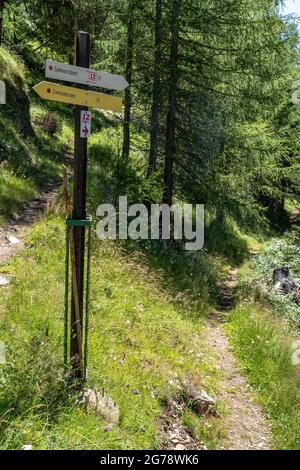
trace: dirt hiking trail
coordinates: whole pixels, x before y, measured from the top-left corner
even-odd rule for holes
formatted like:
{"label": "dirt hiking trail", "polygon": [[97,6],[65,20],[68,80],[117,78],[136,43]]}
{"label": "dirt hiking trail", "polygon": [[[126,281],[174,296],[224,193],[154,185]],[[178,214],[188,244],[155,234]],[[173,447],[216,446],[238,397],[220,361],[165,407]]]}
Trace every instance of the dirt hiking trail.
{"label": "dirt hiking trail", "polygon": [[229,312],[233,307],[234,293],[237,283],[237,270],[233,269],[229,272],[227,280],[222,288],[222,292],[219,303],[219,309],[209,315],[205,331],[207,342],[213,349],[217,357],[217,366],[223,375],[220,385],[220,392],[217,398],[225,403],[228,413],[224,418],[224,427],[227,433],[227,439],[224,448],[230,450],[272,450],[272,440],[271,425],[261,408],[254,400],[254,392],[244,376],[241,373],[239,365],[230,347],[223,325],[226,323]]}
{"label": "dirt hiking trail", "polygon": [[24,247],[24,241],[27,231],[34,222],[40,218],[51,204],[63,182],[59,179],[55,179],[44,186],[39,195],[27,204],[23,210],[6,224],[4,226],[0,226],[0,265],[4,264],[11,256],[15,255],[18,251]]}

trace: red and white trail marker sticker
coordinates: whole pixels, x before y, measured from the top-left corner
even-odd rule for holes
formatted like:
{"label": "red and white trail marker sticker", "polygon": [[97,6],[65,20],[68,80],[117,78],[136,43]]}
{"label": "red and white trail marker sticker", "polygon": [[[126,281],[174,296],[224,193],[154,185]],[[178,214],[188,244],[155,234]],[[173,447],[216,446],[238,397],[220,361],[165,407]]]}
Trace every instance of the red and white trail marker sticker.
{"label": "red and white trail marker sticker", "polygon": [[91,112],[89,111],[83,111],[82,109],[81,114],[81,120],[80,137],[83,138],[89,138],[91,134]]}
{"label": "red and white trail marker sticker", "polygon": [[94,84],[97,85],[97,73],[98,72],[94,71],[89,70],[88,73],[88,81],[90,84]]}

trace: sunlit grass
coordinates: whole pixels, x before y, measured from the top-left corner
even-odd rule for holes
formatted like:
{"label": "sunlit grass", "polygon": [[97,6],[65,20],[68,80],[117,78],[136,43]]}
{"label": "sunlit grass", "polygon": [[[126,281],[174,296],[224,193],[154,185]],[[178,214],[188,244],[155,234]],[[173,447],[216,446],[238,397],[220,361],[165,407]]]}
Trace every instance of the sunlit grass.
{"label": "sunlit grass", "polygon": [[231,317],[227,330],[230,336],[233,347],[250,382],[256,388],[258,398],[263,407],[273,424],[273,430],[276,449],[284,449],[289,450],[300,449],[300,367],[292,364],[292,344],[295,339],[288,331],[286,324],[273,316],[272,311],[263,308],[260,304],[248,303],[236,308]]}
{"label": "sunlit grass", "polygon": [[36,190],[33,184],[26,180],[21,178],[19,178],[7,170],[0,168],[0,224],[5,222],[9,217],[11,217],[21,210],[29,199],[32,199],[36,194]]}

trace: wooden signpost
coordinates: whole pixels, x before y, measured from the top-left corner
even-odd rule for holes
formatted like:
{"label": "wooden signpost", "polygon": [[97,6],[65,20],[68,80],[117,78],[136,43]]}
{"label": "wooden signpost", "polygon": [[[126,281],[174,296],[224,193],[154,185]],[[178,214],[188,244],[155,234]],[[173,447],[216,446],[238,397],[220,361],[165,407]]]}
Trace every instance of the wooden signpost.
{"label": "wooden signpost", "polygon": [[[94,107],[121,113],[122,109],[122,98],[88,90],[89,86],[97,86],[114,90],[122,90],[129,85],[123,77],[90,69],[90,35],[85,32],[78,32],[76,44],[76,66],[46,60],[46,77],[69,82],[78,83],[77,88],[44,81],[35,86],[34,89],[41,98],[75,105],[75,137],[74,160],[73,212],[67,221],[66,287],[65,304],[66,308],[65,323],[65,364],[68,365],[68,354],[72,368],[72,378],[81,381],[86,378],[87,362],[88,309],[89,297],[89,278],[91,227],[91,219],[86,212],[87,153],[87,140],[91,132],[91,114],[87,107]],[[69,298],[68,294],[69,284],[68,279],[70,254],[72,274],[71,281],[72,287],[71,294],[71,313],[69,322]],[[85,270],[85,253],[86,229],[88,229],[88,254],[87,267]]]}
{"label": "wooden signpost", "polygon": [[[84,286],[85,246],[85,236],[86,226],[74,225],[71,240],[71,260],[73,257],[72,268],[72,289],[71,312],[70,358],[73,368],[73,377],[82,380],[86,375],[83,365],[83,342],[82,338],[83,330]],[[87,139],[80,138],[81,132],[81,113],[89,109],[78,104],[75,108],[75,134],[74,163],[73,209],[72,220],[87,221],[86,206],[87,157]],[[76,48],[76,65],[82,67],[89,67],[90,63],[90,35],[80,31],[77,35]]]}

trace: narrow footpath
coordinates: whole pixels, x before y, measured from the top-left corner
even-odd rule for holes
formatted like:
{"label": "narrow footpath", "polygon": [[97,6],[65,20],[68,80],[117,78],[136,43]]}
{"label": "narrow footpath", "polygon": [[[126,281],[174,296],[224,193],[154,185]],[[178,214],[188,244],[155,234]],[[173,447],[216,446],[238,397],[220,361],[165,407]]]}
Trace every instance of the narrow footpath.
{"label": "narrow footpath", "polygon": [[229,314],[234,305],[234,293],[237,283],[237,270],[233,269],[229,272],[227,280],[223,286],[219,304],[219,309],[209,315],[205,331],[208,344],[212,347],[217,357],[217,366],[222,375],[218,399],[225,403],[228,413],[224,418],[224,428],[227,434],[227,441],[224,448],[230,450],[272,450],[272,438],[271,425],[260,406],[255,401],[255,397],[254,392],[241,372],[239,365],[230,347],[227,336],[224,329],[224,324],[227,320]]}

